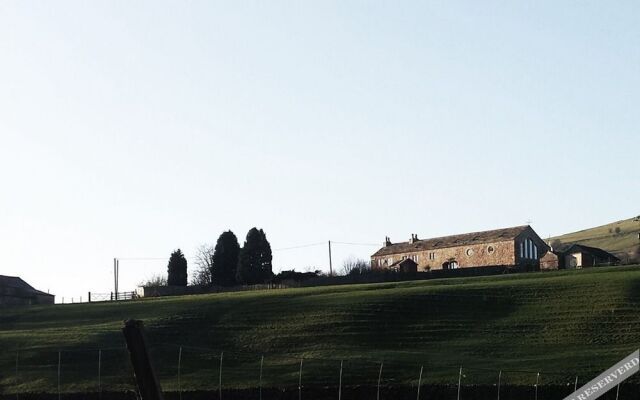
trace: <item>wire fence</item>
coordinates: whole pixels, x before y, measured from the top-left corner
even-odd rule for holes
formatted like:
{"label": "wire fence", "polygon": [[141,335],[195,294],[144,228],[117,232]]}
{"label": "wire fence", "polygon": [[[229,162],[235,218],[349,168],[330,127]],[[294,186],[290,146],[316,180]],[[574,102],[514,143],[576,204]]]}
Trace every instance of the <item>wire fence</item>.
{"label": "wire fence", "polygon": [[[158,344],[149,349],[163,390],[176,394],[181,398],[184,393],[207,392],[210,398],[221,398],[230,390],[248,391],[256,399],[280,398],[278,394],[286,390],[291,398],[304,399],[327,398],[327,394],[319,395],[317,390],[323,390],[339,400],[350,398],[362,398],[362,394],[355,396],[355,391],[366,392],[368,398],[382,399],[401,398],[439,398],[433,394],[441,390],[443,398],[493,398],[497,399],[520,398],[525,395],[532,400],[563,398],[594,377],[598,373],[581,376],[565,371],[543,371],[507,369],[497,370],[475,365],[438,364],[425,360],[408,363],[392,359],[374,360],[363,358],[333,358],[279,354],[259,354],[252,352],[237,352],[227,353],[221,350],[177,344]],[[26,394],[45,393],[60,398],[79,393],[135,392],[135,383],[127,349],[123,346],[98,349],[63,349],[39,348],[4,351],[0,361],[0,396],[18,399]],[[620,400],[638,400],[640,381],[635,375],[620,386],[614,398]],[[485,394],[469,396],[480,389]],[[513,398],[514,388],[518,394]]]}

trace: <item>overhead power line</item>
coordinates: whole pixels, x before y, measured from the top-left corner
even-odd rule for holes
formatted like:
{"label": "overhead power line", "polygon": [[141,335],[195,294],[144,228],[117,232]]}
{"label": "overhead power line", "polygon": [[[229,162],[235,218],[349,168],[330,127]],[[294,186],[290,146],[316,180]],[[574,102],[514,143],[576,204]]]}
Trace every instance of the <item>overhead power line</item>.
{"label": "overhead power line", "polygon": [[271,251],[282,251],[295,249],[311,247],[323,245],[326,243],[324,242],[317,242],[319,243],[314,243],[302,245],[295,246],[283,248],[274,249]]}
{"label": "overhead power line", "polygon": [[[115,257],[121,261],[166,261],[171,257]],[[319,246],[323,246],[327,243],[323,241],[324,242],[319,242],[286,247],[271,249],[275,252],[279,251],[283,251],[306,248]],[[341,241],[331,241],[332,244],[336,244],[354,246],[365,246],[369,247],[374,246],[379,246],[379,244],[373,243],[339,242]],[[197,260],[197,257],[187,257],[187,259],[192,260]]]}
{"label": "overhead power line", "polygon": [[364,246],[376,246],[376,247],[380,246],[380,244],[374,243],[362,243],[344,242],[332,241],[332,243],[345,245]]}

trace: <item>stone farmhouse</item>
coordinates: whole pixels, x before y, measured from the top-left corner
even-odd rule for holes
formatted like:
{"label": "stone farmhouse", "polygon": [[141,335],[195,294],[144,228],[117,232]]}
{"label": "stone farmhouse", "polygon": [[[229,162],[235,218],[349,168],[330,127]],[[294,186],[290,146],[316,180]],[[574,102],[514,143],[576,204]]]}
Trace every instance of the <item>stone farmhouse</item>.
{"label": "stone farmhouse", "polygon": [[518,266],[528,270],[538,269],[540,265],[540,259],[550,249],[547,245],[529,225],[426,239],[418,239],[417,234],[412,234],[409,242],[391,243],[389,237],[385,238],[384,246],[371,256],[371,269],[389,269],[407,272],[490,266]]}

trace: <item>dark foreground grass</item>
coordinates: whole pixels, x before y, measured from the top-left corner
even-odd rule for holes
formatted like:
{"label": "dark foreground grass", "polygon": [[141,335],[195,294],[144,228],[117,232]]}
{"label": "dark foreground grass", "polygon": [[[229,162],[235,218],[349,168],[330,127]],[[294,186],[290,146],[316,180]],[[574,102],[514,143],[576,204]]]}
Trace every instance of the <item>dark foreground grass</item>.
{"label": "dark foreground grass", "polygon": [[[57,391],[58,359],[61,355],[61,391],[96,391],[98,387],[98,358],[100,353],[100,386],[111,390],[131,387],[131,374],[121,330],[123,319],[144,319],[159,374],[166,389],[215,390],[219,385],[221,352],[223,387],[247,388],[259,385],[261,358],[264,354],[262,386],[287,387],[298,386],[301,358],[303,386],[337,386],[341,362],[343,386],[376,385],[382,361],[382,385],[417,384],[423,365],[422,383],[457,383],[460,365],[463,365],[463,384],[493,384],[502,369],[502,384],[534,384],[539,370],[541,384],[573,385],[576,374],[583,383],[640,346],[640,266],[425,281],[234,293],[155,299],[116,303],[101,303],[0,309],[0,384],[3,392]],[[178,382],[178,355],[182,346],[180,378]]]}

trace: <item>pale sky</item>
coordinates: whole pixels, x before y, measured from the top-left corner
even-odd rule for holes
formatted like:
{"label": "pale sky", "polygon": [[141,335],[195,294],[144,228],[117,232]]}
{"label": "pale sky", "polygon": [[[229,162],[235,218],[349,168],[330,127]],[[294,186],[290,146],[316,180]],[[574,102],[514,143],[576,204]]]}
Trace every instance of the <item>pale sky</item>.
{"label": "pale sky", "polygon": [[[407,241],[413,232],[422,238],[531,223],[542,238],[640,215],[640,175],[637,155],[640,132],[640,2],[636,1],[416,1],[268,1],[0,1],[0,229],[1,275],[19,275],[37,288],[66,298],[113,290],[112,258],[166,258],[178,247],[191,259],[200,244],[214,243],[221,232],[231,228],[242,241],[252,226],[264,229],[274,249],[332,241],[381,244],[386,234],[394,241]],[[274,269],[328,268],[326,244],[274,253]],[[152,273],[166,273],[166,260],[121,261],[121,290],[129,290]],[[349,256],[368,258],[376,246],[334,245],[333,258],[336,268]]]}

